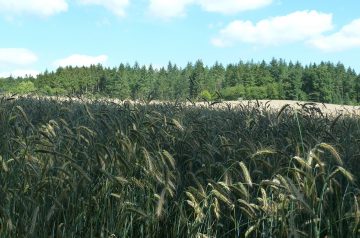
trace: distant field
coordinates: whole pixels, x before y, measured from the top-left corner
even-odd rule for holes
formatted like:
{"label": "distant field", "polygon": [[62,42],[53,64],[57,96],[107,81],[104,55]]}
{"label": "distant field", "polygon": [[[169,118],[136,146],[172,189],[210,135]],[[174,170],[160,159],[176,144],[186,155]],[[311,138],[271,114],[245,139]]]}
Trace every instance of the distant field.
{"label": "distant field", "polygon": [[[191,106],[194,105],[201,107],[228,108],[235,108],[247,106],[252,106],[256,107],[261,106],[275,111],[280,109],[287,105],[293,109],[301,109],[305,105],[311,105],[321,110],[321,112],[325,114],[336,115],[342,114],[345,115],[360,115],[360,106],[341,105],[335,104],[322,103],[314,102],[294,101],[288,100],[240,100],[236,101],[232,101],[210,102],[196,102],[193,104],[187,101],[182,104]],[[69,101],[69,100],[86,102],[97,101],[111,102],[119,104],[126,102],[134,104],[146,104],[145,102],[140,100],[136,101],[128,100],[122,100],[105,98],[101,98],[96,100],[82,97],[55,97],[43,96],[39,97],[35,96],[30,97],[42,99],[43,98],[56,100],[63,101]],[[156,104],[173,103],[168,101],[162,101],[154,100],[149,102],[149,104]]]}
{"label": "distant field", "polygon": [[[236,107],[243,106],[252,105],[256,107],[258,104],[274,110],[278,110],[282,108],[287,105],[294,109],[298,109],[302,108],[304,104],[309,105],[313,105],[321,110],[324,114],[349,114],[360,115],[360,106],[339,105],[333,104],[329,104],[309,102],[298,101],[282,100],[242,100],[240,101],[226,101],[216,104],[216,106],[223,107],[229,107],[227,106]],[[202,105],[206,106],[206,103],[197,103],[197,105]]]}

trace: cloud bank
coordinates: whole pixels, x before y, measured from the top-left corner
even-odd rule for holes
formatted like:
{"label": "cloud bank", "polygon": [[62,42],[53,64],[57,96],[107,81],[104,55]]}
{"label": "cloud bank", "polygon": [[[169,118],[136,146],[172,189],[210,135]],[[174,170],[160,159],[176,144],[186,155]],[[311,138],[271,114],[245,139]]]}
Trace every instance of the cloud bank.
{"label": "cloud bank", "polygon": [[199,0],[198,3],[204,11],[226,14],[232,14],[244,11],[252,10],[260,8],[271,4],[273,0],[221,0],[223,1],[215,0]]}
{"label": "cloud bank", "polygon": [[21,48],[0,48],[0,66],[21,65],[28,65],[36,62],[38,59],[37,55],[31,51],[27,49]]}
{"label": "cloud bank", "polygon": [[332,18],[332,14],[305,10],[307,11],[297,11],[284,16],[279,16],[265,19],[255,23],[250,21],[245,21],[237,20],[230,23],[224,28],[220,30],[219,35],[211,40],[212,44],[219,47],[231,46],[237,43],[247,43],[259,45],[281,45],[279,44],[294,42],[307,40],[319,36],[323,33],[333,29]]}
{"label": "cloud bank", "polygon": [[326,52],[336,52],[348,50],[355,48],[360,48],[360,18],[354,20],[348,24],[342,27],[339,31],[329,35],[322,35],[308,41],[309,44],[316,48]]}
{"label": "cloud bank", "polygon": [[244,11],[257,9],[268,5],[272,3],[272,0],[210,0],[150,0],[149,9],[150,13],[155,16],[161,18],[169,19],[169,18],[185,16],[186,12],[186,8],[190,6],[195,5],[200,6],[204,11],[211,12],[226,14],[233,14]]}
{"label": "cloud bank", "polygon": [[31,15],[36,15],[46,17],[63,12],[68,11],[68,5],[66,0],[0,0],[0,13],[9,16],[26,14]]}
{"label": "cloud bank", "polygon": [[130,2],[128,1],[130,0],[77,0],[83,5],[96,5],[101,6],[112,12],[116,15],[120,17],[122,17],[126,16],[126,11],[125,13],[126,6],[127,8]]}
{"label": "cloud bank", "polygon": [[[0,14],[10,17],[22,15],[35,15],[43,17],[51,16],[59,13],[68,11],[69,5],[69,0],[0,0]],[[116,15],[122,17],[126,16],[125,10],[131,1],[128,0],[76,0],[82,5],[95,5],[103,7],[112,12]]]}
{"label": "cloud bank", "polygon": [[74,54],[70,56],[62,59],[56,60],[53,65],[57,67],[76,66],[80,67],[83,66],[87,66],[99,64],[103,64],[108,60],[108,56],[106,55],[92,56],[86,55]]}
{"label": "cloud bank", "polygon": [[0,78],[7,78],[11,76],[15,78],[20,77],[24,77],[28,76],[37,77],[38,74],[40,74],[40,72],[36,70],[27,70],[21,69],[19,70],[15,70],[8,72],[0,72]]}

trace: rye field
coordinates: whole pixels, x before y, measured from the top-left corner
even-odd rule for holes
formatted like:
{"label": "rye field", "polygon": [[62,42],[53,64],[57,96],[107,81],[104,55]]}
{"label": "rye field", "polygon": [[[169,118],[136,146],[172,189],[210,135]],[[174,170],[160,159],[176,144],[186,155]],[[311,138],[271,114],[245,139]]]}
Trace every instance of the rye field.
{"label": "rye field", "polygon": [[314,104],[304,104],[294,109],[287,105],[271,110],[266,103],[231,105],[224,107],[186,105],[182,103],[136,104],[127,102],[62,100],[24,97],[16,98],[5,96],[0,98],[0,237],[193,237],[197,238],[214,237],[360,237],[360,192],[359,188],[360,166],[360,116],[350,113],[326,113]]}

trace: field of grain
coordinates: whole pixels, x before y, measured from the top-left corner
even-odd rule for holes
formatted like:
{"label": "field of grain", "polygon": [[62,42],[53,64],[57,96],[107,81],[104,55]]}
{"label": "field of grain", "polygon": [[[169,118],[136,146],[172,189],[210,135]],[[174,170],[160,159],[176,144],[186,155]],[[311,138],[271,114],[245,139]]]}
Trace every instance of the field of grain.
{"label": "field of grain", "polygon": [[[227,108],[234,109],[247,107],[251,106],[256,107],[262,107],[268,110],[272,110],[277,111],[281,109],[286,106],[295,110],[301,110],[305,106],[312,106],[320,110],[324,114],[335,116],[341,115],[351,115],[353,116],[360,115],[360,106],[330,104],[326,103],[310,102],[301,101],[285,100],[248,100],[226,101],[220,100],[222,101],[198,102],[190,102],[192,101],[178,102],[183,106],[195,106],[199,107],[220,108]],[[53,96],[40,96],[28,95],[27,97],[40,100],[44,99],[47,100],[51,100],[63,102],[66,101],[73,101],[89,103],[96,101],[96,102],[109,103],[114,103],[120,105],[125,103],[145,105],[172,104],[172,102],[168,101],[163,101],[153,100],[148,102],[140,100],[120,100],[112,98],[106,98],[94,99],[83,97],[75,97]],[[19,98],[19,96],[15,96],[12,98]],[[7,97],[12,97],[11,95],[7,95]]]}
{"label": "field of grain", "polygon": [[260,105],[264,105],[268,108],[275,110],[279,110],[286,105],[290,105],[289,106],[294,109],[301,109],[305,105],[310,105],[320,109],[322,113],[327,114],[336,115],[343,114],[352,115],[350,114],[356,115],[360,115],[360,106],[341,105],[310,102],[299,101],[281,100],[242,100],[240,101],[228,101],[221,103],[224,105],[230,105],[233,107],[237,107],[240,105],[246,105],[250,104],[256,106]]}
{"label": "field of grain", "polygon": [[359,198],[360,119],[357,115],[358,108],[307,103],[254,101],[250,102],[227,102],[210,106],[210,103],[199,104],[162,102],[138,103],[109,100],[96,100],[22,97],[14,98],[3,96],[0,101],[0,237],[320,237],[358,237],[360,218]]}

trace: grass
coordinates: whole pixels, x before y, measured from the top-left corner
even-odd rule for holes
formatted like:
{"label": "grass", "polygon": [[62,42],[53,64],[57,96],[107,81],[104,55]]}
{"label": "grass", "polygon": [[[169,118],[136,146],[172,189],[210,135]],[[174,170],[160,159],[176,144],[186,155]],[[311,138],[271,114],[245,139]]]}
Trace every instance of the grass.
{"label": "grass", "polygon": [[186,106],[180,103],[174,104],[139,105],[101,101],[86,102],[45,99],[2,97],[0,103],[0,237],[320,237],[358,237],[360,218],[359,200],[360,118],[352,115],[334,117],[324,114],[313,105],[306,105],[295,111],[288,106],[273,112],[263,104],[224,108]]}

